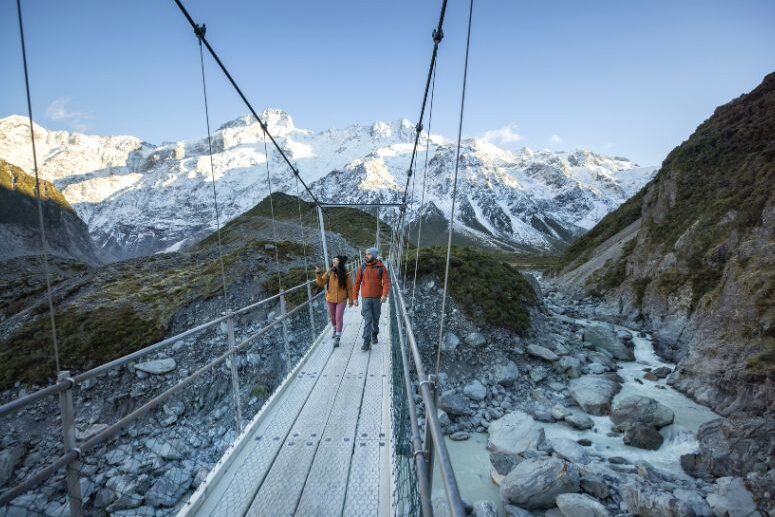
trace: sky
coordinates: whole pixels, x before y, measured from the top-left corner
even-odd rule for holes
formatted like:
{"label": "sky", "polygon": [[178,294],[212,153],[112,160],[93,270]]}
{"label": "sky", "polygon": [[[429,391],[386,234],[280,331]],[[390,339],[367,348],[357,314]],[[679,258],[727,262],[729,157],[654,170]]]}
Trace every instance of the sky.
{"label": "sky", "polygon": [[[484,138],[502,147],[565,150],[580,148],[629,158],[643,165],[656,165],[720,105],[756,87],[767,73],[775,71],[775,3],[771,0],[588,0],[475,0],[463,136]],[[297,127],[315,130],[407,118],[416,124],[432,47],[431,33],[437,21],[441,0],[331,1],[183,0],[194,20],[207,25],[207,37],[257,110],[272,107],[288,110]],[[172,0],[103,1],[22,0],[35,121],[45,127],[101,134],[130,134],[153,143],[202,137],[205,129],[197,39]],[[457,136],[468,7],[467,0],[449,0],[438,64],[432,131],[452,140]],[[0,2],[0,117],[27,113],[15,1]],[[211,119],[214,127],[248,112],[210,58],[206,62]]]}

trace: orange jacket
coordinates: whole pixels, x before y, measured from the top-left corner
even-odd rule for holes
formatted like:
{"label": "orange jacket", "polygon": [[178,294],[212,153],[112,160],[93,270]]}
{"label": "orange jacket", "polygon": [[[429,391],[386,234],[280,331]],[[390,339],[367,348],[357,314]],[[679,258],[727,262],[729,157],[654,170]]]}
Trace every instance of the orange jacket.
{"label": "orange jacket", "polygon": [[357,300],[360,291],[364,298],[374,298],[387,297],[389,292],[390,287],[389,272],[386,266],[378,259],[371,263],[366,263],[357,269],[355,283],[353,289],[353,299]]}
{"label": "orange jacket", "polygon": [[328,286],[326,293],[326,301],[333,303],[341,303],[350,300],[350,292],[352,285],[351,275],[347,273],[347,284],[345,288],[341,287],[337,276],[332,274],[329,271],[324,273],[316,273],[316,284],[320,287]]}

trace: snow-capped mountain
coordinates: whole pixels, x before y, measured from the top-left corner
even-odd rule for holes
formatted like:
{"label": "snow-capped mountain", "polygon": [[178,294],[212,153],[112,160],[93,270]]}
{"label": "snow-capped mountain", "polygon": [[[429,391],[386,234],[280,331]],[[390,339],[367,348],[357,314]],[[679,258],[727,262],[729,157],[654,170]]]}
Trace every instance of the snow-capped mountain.
{"label": "snow-capped mountain", "polygon": [[[92,236],[107,258],[126,258],[175,248],[215,228],[210,163],[206,139],[153,145],[131,136],[107,137],[47,130],[36,125],[35,130],[41,177],[55,183],[88,226]],[[625,158],[611,158],[584,151],[561,153],[526,149],[514,153],[477,139],[463,141],[455,230],[479,242],[500,246],[548,250],[570,241],[636,192],[654,175],[654,167],[639,167]],[[269,128],[320,200],[331,202],[394,201],[401,197],[416,130],[408,120],[315,132],[295,127],[288,113],[270,108],[262,114]],[[252,117],[242,117],[222,125],[214,134],[214,170],[221,223],[251,208],[267,195],[267,159],[261,127]],[[451,175],[454,168],[455,145],[439,136],[422,134],[417,162],[410,222],[420,216],[442,218],[448,216],[451,203]],[[32,167],[27,119],[17,116],[0,119],[0,157],[30,172]],[[296,195],[296,179],[269,143],[268,167],[273,189]],[[420,207],[425,146],[430,145],[424,206]]]}

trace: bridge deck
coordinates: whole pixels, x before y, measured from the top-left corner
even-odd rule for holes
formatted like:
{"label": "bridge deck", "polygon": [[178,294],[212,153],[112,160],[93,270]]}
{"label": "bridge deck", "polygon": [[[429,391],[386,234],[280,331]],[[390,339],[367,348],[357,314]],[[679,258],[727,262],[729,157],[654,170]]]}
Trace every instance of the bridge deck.
{"label": "bridge deck", "polygon": [[185,515],[210,516],[353,515],[388,515],[390,506],[390,432],[389,407],[390,401],[388,337],[388,304],[384,304],[380,324],[379,343],[369,352],[361,351],[362,318],[359,309],[345,310],[345,325],[340,347],[333,350],[330,327],[326,328],[303,361],[289,377],[266,408],[249,424],[239,440],[180,512]]}

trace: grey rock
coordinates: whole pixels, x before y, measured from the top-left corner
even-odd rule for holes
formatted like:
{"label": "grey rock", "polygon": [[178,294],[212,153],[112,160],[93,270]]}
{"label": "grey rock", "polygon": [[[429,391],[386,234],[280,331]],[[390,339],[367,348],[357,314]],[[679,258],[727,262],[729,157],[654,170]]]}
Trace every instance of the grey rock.
{"label": "grey rock", "polygon": [[655,369],[651,372],[657,377],[661,379],[665,378],[672,373],[672,369],[668,367],[663,366]]}
{"label": "grey rock", "polygon": [[598,362],[594,362],[586,365],[582,368],[583,373],[597,375],[605,373],[608,369]]}
{"label": "grey rock", "polygon": [[562,371],[566,373],[569,377],[574,378],[578,378],[581,374],[581,365],[580,361],[576,358],[571,356],[564,356],[559,360],[558,365]]}
{"label": "grey rock", "polygon": [[468,400],[464,395],[452,390],[448,390],[442,394],[439,400],[439,408],[445,411],[447,414],[460,416],[471,415],[472,413],[470,409]]}
{"label": "grey rock", "polygon": [[442,427],[447,427],[450,423],[450,419],[446,412],[444,410],[438,409],[437,410],[437,415],[439,422]]}
{"label": "grey rock", "polygon": [[192,478],[191,472],[187,469],[173,467],[166,472],[154,482],[150,489],[145,494],[145,503],[154,507],[171,507],[175,505],[191,486]]}
{"label": "grey rock", "polygon": [[747,490],[741,478],[729,477],[722,477],[717,479],[714,489],[706,498],[709,505],[717,517],[748,517],[755,514],[756,506],[752,494]]}
{"label": "grey rock", "polygon": [[631,340],[623,340],[619,338],[614,330],[600,326],[595,325],[584,328],[583,336],[584,341],[589,343],[596,348],[607,351],[612,354],[615,358],[625,361],[632,361],[635,359],[634,352],[634,348]]}
{"label": "grey rock", "polygon": [[713,512],[707,502],[699,493],[684,489],[678,488],[673,491],[673,494],[680,502],[679,506],[680,510],[683,515],[689,515],[697,517],[713,517]]}
{"label": "grey rock", "polygon": [[443,343],[442,350],[446,352],[450,352],[455,351],[458,347],[460,343],[460,339],[455,334],[451,333],[446,333]]}
{"label": "grey rock", "polygon": [[535,514],[517,506],[505,504],[503,505],[505,516],[508,517],[534,517]]}
{"label": "grey rock", "polygon": [[469,398],[475,401],[481,401],[485,399],[487,395],[487,388],[478,380],[474,380],[465,386],[463,389],[464,394]]}
{"label": "grey rock", "polygon": [[640,424],[654,427],[658,429],[664,427],[673,423],[675,415],[673,411],[668,407],[651,398],[637,395],[632,395],[618,399],[613,405],[610,417],[619,430],[624,430],[634,424]]}
{"label": "grey rock", "polygon": [[476,501],[473,505],[473,517],[498,517],[497,508],[495,504],[491,501],[487,500]]}
{"label": "grey rock", "polygon": [[144,443],[147,448],[155,454],[165,460],[175,460],[182,459],[182,453],[185,449],[185,447],[178,443],[156,438],[149,438]]}
{"label": "grey rock", "polygon": [[472,332],[465,336],[465,343],[470,346],[475,347],[481,347],[486,344],[486,340],[485,336],[478,332]]}
{"label": "grey rock", "polygon": [[506,475],[514,466],[523,460],[527,452],[532,449],[537,449],[545,443],[545,435],[543,427],[536,423],[532,417],[521,411],[514,411],[490,423],[488,430],[489,436],[487,446],[490,456],[491,463],[497,472],[502,475]]}
{"label": "grey rock", "polygon": [[585,464],[589,462],[589,455],[585,449],[575,441],[568,438],[558,438],[548,439],[548,443],[556,455],[568,461],[578,464]]}
{"label": "grey rock", "polygon": [[527,346],[527,353],[535,357],[543,359],[547,361],[555,361],[560,358],[557,354],[547,348],[539,345],[532,344]]}
{"label": "grey rock", "polygon": [[583,472],[581,480],[581,489],[585,492],[590,494],[598,499],[606,499],[609,495],[609,488],[601,476],[587,472]]}
{"label": "grey rock", "polygon": [[569,424],[573,427],[580,430],[586,430],[590,429],[594,427],[594,421],[587,415],[577,411],[565,416],[564,421]]}
{"label": "grey rock", "polygon": [[619,492],[622,499],[622,503],[623,509],[634,515],[641,517],[684,517],[679,512],[679,507],[680,501],[670,492],[653,487],[647,483],[638,483],[631,481],[619,486]]}
{"label": "grey rock", "polygon": [[505,364],[500,364],[495,368],[494,377],[496,383],[505,386],[509,386],[513,385],[519,377],[519,371],[517,366],[513,361],[509,361]]}
{"label": "grey rock", "polygon": [[168,373],[174,370],[177,366],[176,361],[172,358],[163,358],[135,364],[135,369],[153,375],[158,375]]}
{"label": "grey rock", "polygon": [[609,517],[609,513],[605,506],[595,499],[585,494],[576,494],[567,493],[556,496],[556,502],[557,506],[564,517]]}
{"label": "grey rock", "polygon": [[456,441],[464,441],[469,439],[470,435],[468,433],[461,431],[457,431],[459,432],[452,433],[449,437],[451,440]]}
{"label": "grey rock", "polygon": [[587,413],[598,416],[610,413],[611,401],[620,387],[617,383],[605,376],[586,375],[575,379],[571,380],[569,384],[569,390],[571,395],[574,399]]}
{"label": "grey rock", "polygon": [[563,420],[567,416],[571,414],[572,412],[563,406],[558,404],[552,407],[551,412],[552,416],[557,420]]}
{"label": "grey rock", "polygon": [[625,430],[624,439],[624,443],[642,449],[655,450],[660,448],[664,439],[660,433],[655,428],[648,425],[638,424],[633,424]]}
{"label": "grey rock", "polygon": [[75,437],[79,441],[85,441],[95,436],[101,432],[109,427],[107,424],[99,423],[93,423],[95,424],[80,425],[76,425]]}
{"label": "grey rock", "polygon": [[518,464],[503,480],[501,484],[501,496],[504,501],[528,509],[548,509],[554,507],[556,496],[565,493],[577,493],[580,488],[580,478],[578,470],[574,464],[554,457],[546,458],[527,459]]}
{"label": "grey rock", "polygon": [[531,368],[529,374],[534,383],[537,383],[546,378],[548,374],[546,368],[538,366],[540,367],[535,367]]}
{"label": "grey rock", "polygon": [[0,453],[0,487],[4,486],[7,483],[14,477],[14,473],[16,468],[20,463],[26,452],[24,445],[16,444],[4,449]]}

